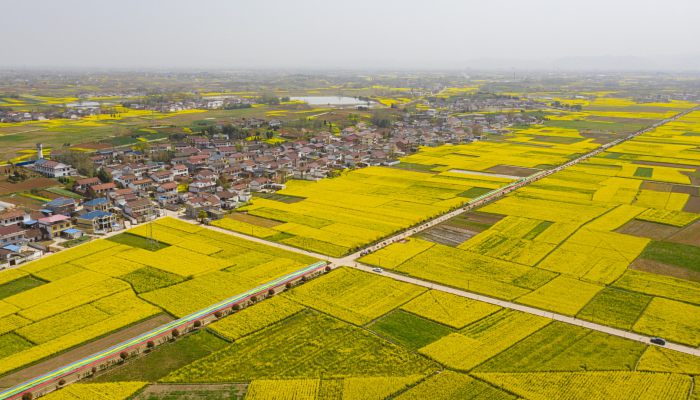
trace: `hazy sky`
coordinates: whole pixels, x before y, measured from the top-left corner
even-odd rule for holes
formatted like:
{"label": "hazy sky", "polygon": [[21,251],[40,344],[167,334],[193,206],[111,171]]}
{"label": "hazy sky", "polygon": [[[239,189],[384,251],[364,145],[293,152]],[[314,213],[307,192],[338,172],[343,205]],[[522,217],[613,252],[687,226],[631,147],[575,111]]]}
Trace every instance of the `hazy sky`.
{"label": "hazy sky", "polygon": [[3,0],[0,15],[0,66],[22,67],[225,68],[458,68],[497,64],[506,66],[555,65],[560,58],[615,56],[621,65],[634,64],[636,56],[661,66],[686,62],[700,64],[700,0],[479,0],[248,0],[126,0],[114,1],[92,0]]}

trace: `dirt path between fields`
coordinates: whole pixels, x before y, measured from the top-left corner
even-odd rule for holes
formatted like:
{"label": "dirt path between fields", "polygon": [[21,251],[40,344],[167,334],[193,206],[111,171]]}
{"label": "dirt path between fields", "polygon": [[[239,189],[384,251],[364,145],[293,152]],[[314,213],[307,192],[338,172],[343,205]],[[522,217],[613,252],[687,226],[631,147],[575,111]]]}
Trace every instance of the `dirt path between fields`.
{"label": "dirt path between fields", "polygon": [[153,384],[146,387],[140,394],[135,397],[136,400],[148,399],[150,396],[155,395],[160,398],[174,395],[184,400],[205,398],[218,399],[241,399],[244,397],[248,384],[244,383],[230,383],[226,384]]}
{"label": "dirt path between fields", "polygon": [[171,316],[164,314],[159,314],[149,319],[111,334],[92,342],[73,349],[67,352],[10,374],[0,378],[0,388],[8,388],[36,377],[56,369],[65,365],[79,360],[104,349],[112,346],[165,324],[173,320]]}

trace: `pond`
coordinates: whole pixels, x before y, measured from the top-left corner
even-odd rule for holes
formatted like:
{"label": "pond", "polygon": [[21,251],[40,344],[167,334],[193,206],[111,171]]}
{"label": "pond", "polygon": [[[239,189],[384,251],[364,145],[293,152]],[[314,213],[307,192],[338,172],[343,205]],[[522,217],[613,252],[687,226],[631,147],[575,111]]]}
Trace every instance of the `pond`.
{"label": "pond", "polygon": [[342,96],[301,96],[299,97],[292,97],[289,99],[294,100],[303,101],[311,105],[355,105],[367,105],[368,102],[354,97]]}

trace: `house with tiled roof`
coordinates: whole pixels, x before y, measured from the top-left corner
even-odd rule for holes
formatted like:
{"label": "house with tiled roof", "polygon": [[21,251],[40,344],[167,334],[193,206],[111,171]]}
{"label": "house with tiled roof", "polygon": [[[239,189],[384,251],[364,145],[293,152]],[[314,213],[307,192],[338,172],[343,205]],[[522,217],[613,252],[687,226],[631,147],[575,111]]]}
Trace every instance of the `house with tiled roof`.
{"label": "house with tiled roof", "polygon": [[55,161],[42,158],[38,160],[30,166],[31,169],[45,176],[52,178],[56,178],[74,175],[76,173],[75,169],[68,165]]}
{"label": "house with tiled roof", "polygon": [[47,217],[41,218],[37,221],[38,227],[44,232],[45,236],[49,239],[60,236],[61,232],[66,229],[68,229],[72,226],[71,219],[67,216],[59,214]]}

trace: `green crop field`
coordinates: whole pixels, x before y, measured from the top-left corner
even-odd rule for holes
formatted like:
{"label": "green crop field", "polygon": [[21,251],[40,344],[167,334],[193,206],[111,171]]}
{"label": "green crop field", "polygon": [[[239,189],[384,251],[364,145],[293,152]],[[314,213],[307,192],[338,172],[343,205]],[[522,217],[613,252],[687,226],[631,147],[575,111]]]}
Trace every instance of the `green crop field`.
{"label": "green crop field", "polygon": [[410,349],[416,350],[454,331],[449,327],[445,326],[399,310],[391,313],[377,320],[368,326],[369,329],[386,338],[392,341]]}

